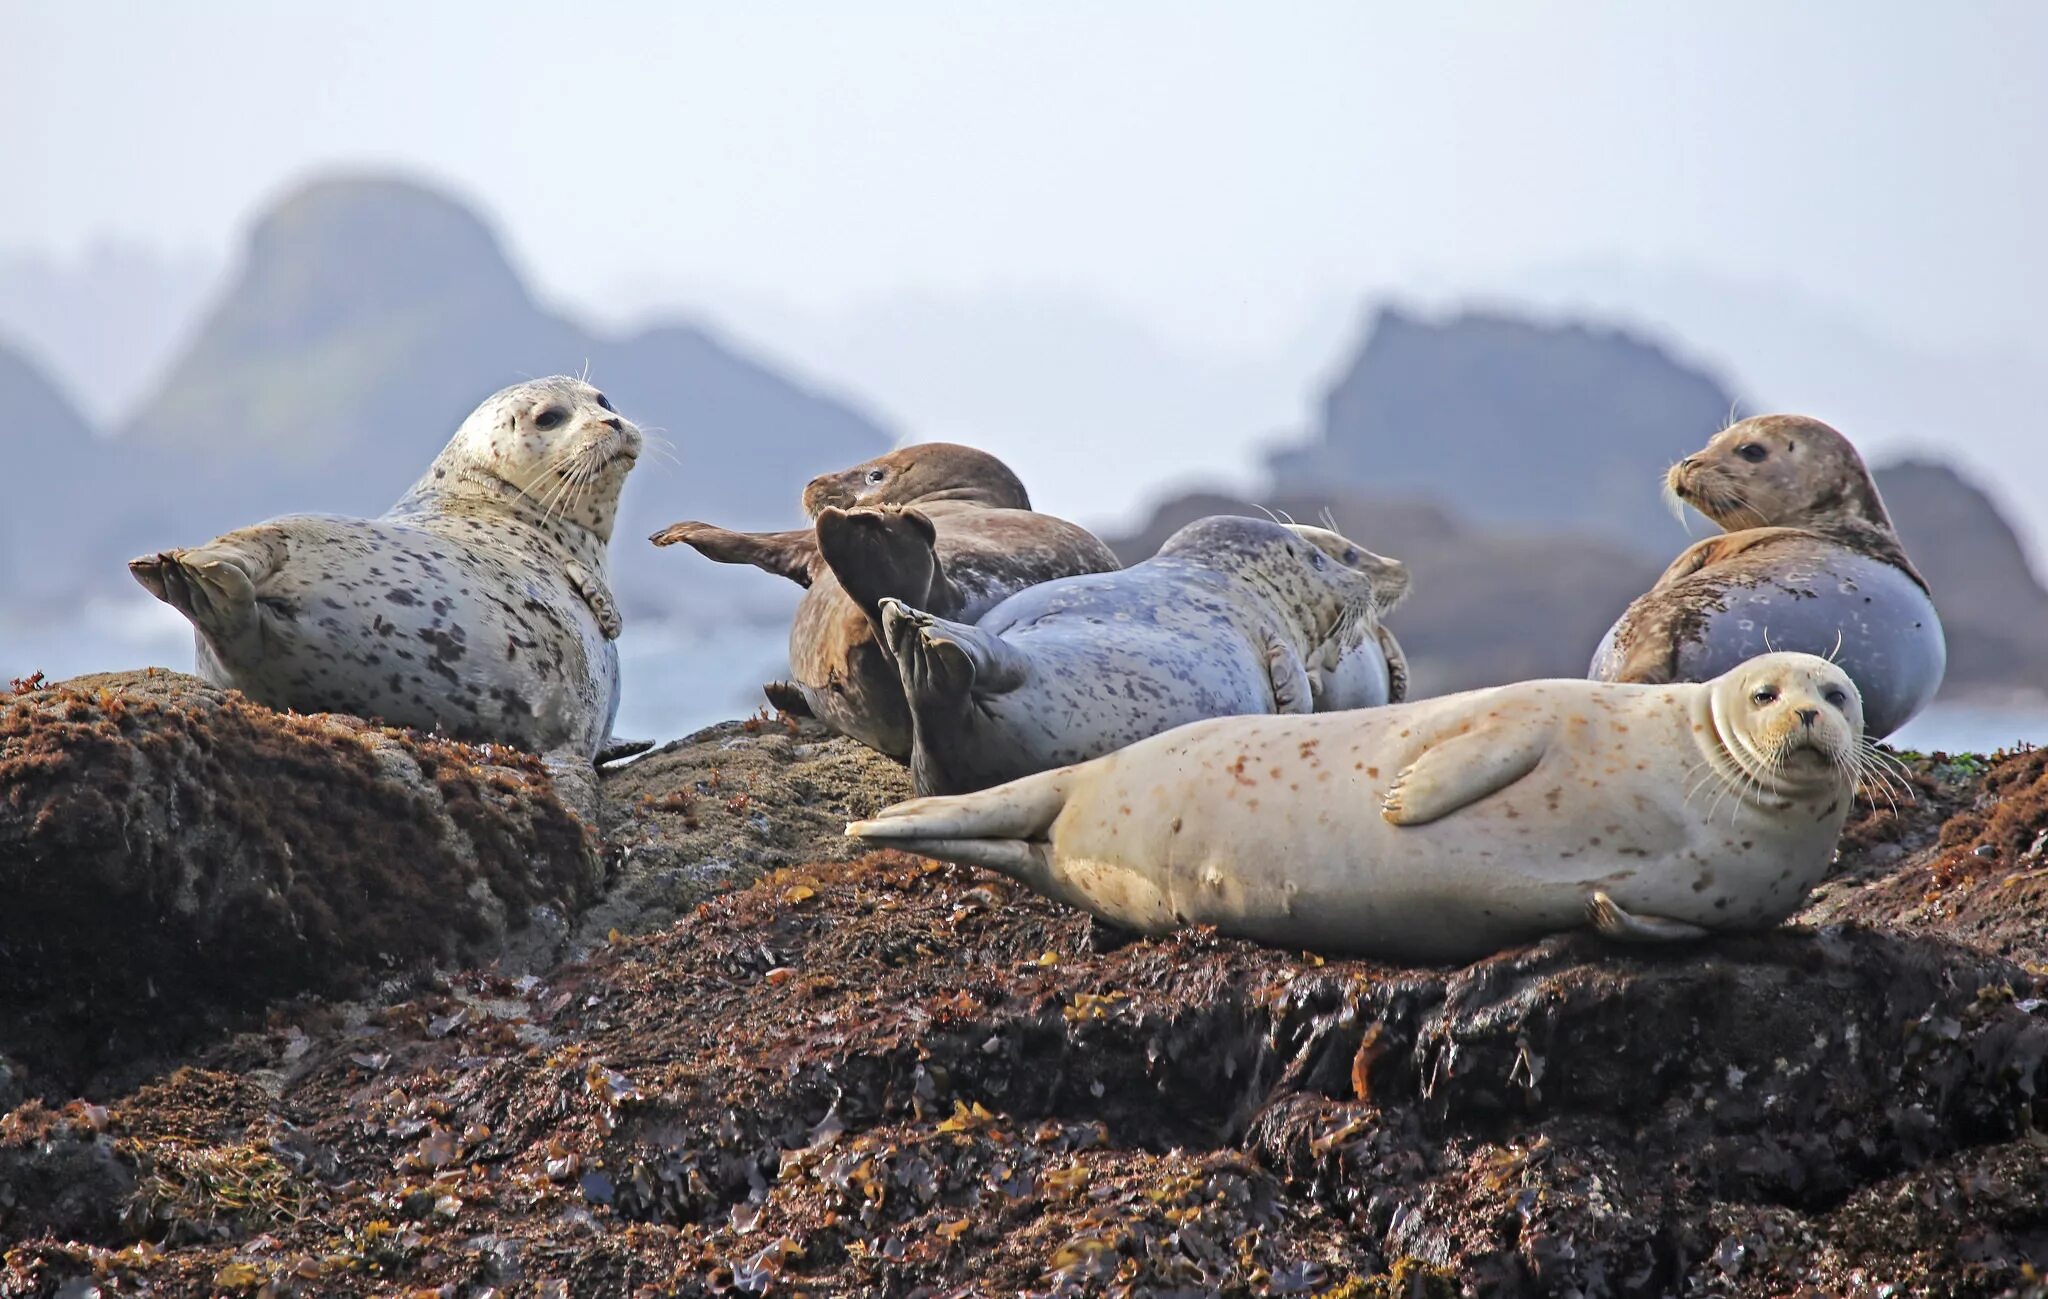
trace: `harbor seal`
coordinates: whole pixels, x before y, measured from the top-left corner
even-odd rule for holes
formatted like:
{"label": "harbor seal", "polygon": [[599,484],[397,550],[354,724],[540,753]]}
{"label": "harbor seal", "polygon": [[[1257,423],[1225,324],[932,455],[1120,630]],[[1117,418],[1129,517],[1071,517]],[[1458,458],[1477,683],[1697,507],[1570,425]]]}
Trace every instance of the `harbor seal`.
{"label": "harbor seal", "polygon": [[1312,712],[1319,691],[1356,696],[1362,685],[1345,659],[1378,651],[1377,617],[1408,590],[1407,568],[1326,530],[1237,516],[1217,516],[1195,521],[1166,540],[1156,557],[1119,572],[1059,579],[1013,595],[972,624],[945,619],[895,600],[882,601],[885,634],[913,720],[912,769],[915,789],[926,794],[965,792],[1093,757],[1190,721],[1235,713]]}
{"label": "harbor seal", "polygon": [[204,545],[143,556],[128,565],[138,581],[194,624],[198,675],[276,709],[343,712],[472,741],[501,742],[544,754],[574,754],[586,766],[605,749],[619,700],[619,614],[607,583],[607,551],[621,488],[642,447],[641,433],[597,389],[578,379],[558,376],[506,387],[471,413],[421,478],[386,514],[372,520],[323,515],[286,516],[227,533]]}
{"label": "harbor seal", "polygon": [[788,649],[794,682],[766,687],[776,706],[815,716],[834,729],[892,757],[905,758],[912,749],[911,723],[896,669],[879,642],[881,600],[893,597],[951,618],[974,620],[1012,593],[1053,578],[1115,570],[1119,561],[1099,539],[1076,524],[1033,511],[1023,484],[998,457],[950,442],[908,446],[858,465],[814,478],[804,489],[803,506],[813,526],[784,532],[742,533],[695,521],[674,524],[650,538],[657,547],[685,543],[716,562],[750,564],[806,587],[792,624]]}
{"label": "harbor seal", "polygon": [[1855,685],[1841,669],[1815,656],[1773,653],[1707,683],[1646,686],[1563,680],[1527,682],[1374,709],[1309,716],[1232,717],[1185,726],[1103,757],[974,794],[910,800],[846,830],[871,844],[994,869],[1114,924],[1155,935],[1194,923],[1274,946],[1404,960],[1467,961],[1524,941],[1589,925],[1613,937],[1657,942],[1773,925],[1791,913],[1825,872],[1866,761]]}
{"label": "harbor seal", "polygon": [[1836,430],[1810,417],[1769,415],[1739,421],[1670,469],[1666,491],[1728,531],[1684,550],[1649,591],[1630,605],[1596,649],[1589,675],[1598,680],[1651,683],[1708,680],[1745,659],[1775,649],[1826,655],[1845,669],[1861,690],[1870,736],[1878,739],[1895,731],[1933,699],[1946,669],[1943,629],[1925,584],[1901,545],[1875,484],[1854,447]]}

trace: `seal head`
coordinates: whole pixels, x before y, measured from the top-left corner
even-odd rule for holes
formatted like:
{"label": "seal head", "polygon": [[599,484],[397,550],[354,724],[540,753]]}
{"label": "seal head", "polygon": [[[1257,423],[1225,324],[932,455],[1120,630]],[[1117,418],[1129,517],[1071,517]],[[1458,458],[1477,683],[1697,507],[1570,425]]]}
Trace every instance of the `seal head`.
{"label": "seal head", "polygon": [[959,444],[936,442],[907,446],[846,469],[817,476],[805,488],[802,499],[806,515],[815,520],[828,506],[843,510],[928,504],[943,501],[965,502],[991,508],[1031,510],[1031,502],[1022,482],[1000,459],[986,452]]}

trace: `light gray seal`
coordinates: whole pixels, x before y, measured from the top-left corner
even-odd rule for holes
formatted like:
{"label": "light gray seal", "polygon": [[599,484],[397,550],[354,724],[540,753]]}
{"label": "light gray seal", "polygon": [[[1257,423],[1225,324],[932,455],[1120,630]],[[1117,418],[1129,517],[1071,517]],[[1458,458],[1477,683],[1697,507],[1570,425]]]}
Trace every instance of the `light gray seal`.
{"label": "light gray seal", "polygon": [[1854,684],[1838,667],[1811,655],[1777,654],[1754,659],[1709,683],[1643,686],[1571,681],[1533,681],[1377,708],[1311,716],[1239,716],[1186,725],[1105,756],[969,795],[910,800],[846,830],[871,844],[991,868],[1114,924],[1154,936],[1193,923],[1282,948],[1422,961],[1470,961],[1512,944],[1587,926],[1620,940],[1669,941],[1774,925],[1795,910],[1828,868],[1858,780],[1870,766]]}
{"label": "light gray seal", "polygon": [[1945,638],[1930,593],[1902,547],[1875,484],[1854,447],[1837,430],[1809,417],[1770,414],[1735,423],[1668,471],[1667,491],[1728,531],[1690,546],[1618,620],[1595,652],[1589,675],[1597,680],[1651,683],[1712,679],[1745,659],[1776,649],[1824,655],[1841,665],[1859,686],[1871,737],[1890,735],[1932,700],[1946,672]]}
{"label": "light gray seal", "polygon": [[237,530],[203,545],[144,556],[128,566],[139,582],[195,625],[198,675],[276,709],[342,712],[475,742],[501,742],[543,754],[572,754],[586,766],[605,749],[619,700],[618,613],[607,583],[607,551],[621,488],[642,447],[641,433],[597,389],[577,379],[557,376],[505,388],[470,414],[424,475],[389,512],[375,519],[295,514]]}
{"label": "light gray seal", "polygon": [[1169,538],[1155,557],[1117,573],[1060,579],[1013,595],[970,626],[885,599],[882,619],[914,723],[913,778],[920,794],[974,790],[1099,755],[1190,721],[1233,714],[1313,711],[1319,689],[1350,699],[1362,691],[1362,676],[1346,665],[1346,655],[1379,650],[1376,621],[1408,588],[1406,567],[1322,529],[1236,516],[1216,516],[1192,523]]}
{"label": "light gray seal", "polygon": [[880,642],[881,600],[891,597],[945,616],[971,621],[1013,593],[1049,579],[1115,570],[1118,559],[1094,534],[1063,519],[1033,511],[1023,483],[1000,459],[978,449],[949,443],[916,444],[810,481],[802,499],[813,526],[784,532],[742,533],[691,520],[672,525],[650,538],[657,547],[685,543],[716,562],[750,564],[806,587],[792,624],[788,648],[794,682],[767,686],[770,702],[788,711],[815,716],[838,731],[892,757],[907,758],[912,748],[911,721],[894,664]]}

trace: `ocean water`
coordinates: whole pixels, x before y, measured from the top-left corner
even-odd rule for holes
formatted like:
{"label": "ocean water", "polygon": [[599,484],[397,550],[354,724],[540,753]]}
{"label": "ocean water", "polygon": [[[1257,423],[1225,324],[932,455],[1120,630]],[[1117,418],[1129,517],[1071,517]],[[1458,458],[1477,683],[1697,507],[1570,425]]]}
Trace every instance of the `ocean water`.
{"label": "ocean water", "polygon": [[[620,642],[625,686],[615,732],[622,737],[667,741],[723,720],[747,716],[764,706],[760,685],[786,675],[786,623],[646,621],[633,622]],[[12,616],[0,624],[0,683],[40,670],[51,681],[79,674],[154,665],[189,670],[193,661],[190,625],[169,608],[143,594],[136,599],[96,598],[65,617],[31,618]],[[1948,703],[1934,705],[1889,739],[1892,747],[1924,751],[1988,752],[2024,743],[2048,746],[2048,709]]]}

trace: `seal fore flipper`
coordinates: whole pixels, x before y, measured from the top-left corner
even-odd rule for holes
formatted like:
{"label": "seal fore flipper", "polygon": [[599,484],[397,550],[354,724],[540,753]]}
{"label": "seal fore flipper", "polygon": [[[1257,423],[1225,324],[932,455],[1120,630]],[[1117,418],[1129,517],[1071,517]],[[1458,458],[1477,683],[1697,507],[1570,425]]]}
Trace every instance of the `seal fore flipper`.
{"label": "seal fore flipper", "polygon": [[964,795],[914,799],[882,810],[872,819],[848,824],[846,836],[943,860],[992,868],[1052,897],[1084,906],[1054,878],[1050,867],[1049,836],[1054,823],[1065,808],[1074,768],[1068,767],[1031,776],[992,789]]}
{"label": "seal fore flipper", "polygon": [[609,588],[601,578],[591,573],[574,559],[565,563],[565,571],[573,589],[591,610],[597,621],[602,635],[608,640],[617,640],[622,630],[622,621]]}
{"label": "seal fore flipper", "polygon": [[818,553],[851,599],[881,632],[880,602],[887,597],[915,608],[958,607],[935,551],[936,531],[929,517],[915,509],[898,506],[845,510],[828,506],[818,513],[815,525]]}
{"label": "seal fore flipper", "polygon": [[1375,624],[1374,632],[1386,662],[1388,675],[1388,704],[1405,702],[1408,695],[1409,673],[1405,653],[1392,633],[1382,624]]}
{"label": "seal fore flipper", "polygon": [[1587,901],[1587,920],[1597,932],[1610,940],[1642,944],[1654,944],[1697,940],[1711,935],[1706,928],[1686,922],[1661,917],[1637,915],[1624,911],[1603,891],[1596,890]]}
{"label": "seal fore flipper", "polygon": [[1313,712],[1316,692],[1304,664],[1295,649],[1273,633],[1267,632],[1265,652],[1270,684],[1273,692],[1276,714],[1305,714]]}
{"label": "seal fore flipper", "polygon": [[1396,826],[1416,826],[1438,820],[1505,788],[1530,773],[1539,763],[1550,745],[1551,725],[1530,720],[1480,725],[1432,744],[1398,774],[1382,803],[1382,819]]}
{"label": "seal fore flipper", "polygon": [[649,540],[658,547],[685,543],[713,562],[750,565],[809,588],[820,560],[814,531],[810,528],[768,533],[740,533],[701,522],[686,521],[673,524],[652,535]]}

